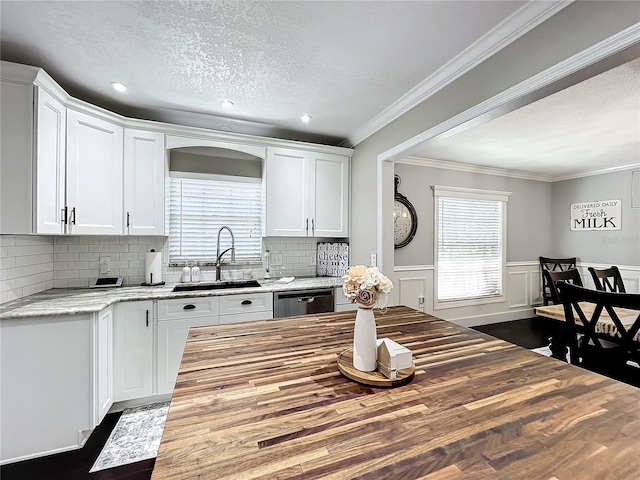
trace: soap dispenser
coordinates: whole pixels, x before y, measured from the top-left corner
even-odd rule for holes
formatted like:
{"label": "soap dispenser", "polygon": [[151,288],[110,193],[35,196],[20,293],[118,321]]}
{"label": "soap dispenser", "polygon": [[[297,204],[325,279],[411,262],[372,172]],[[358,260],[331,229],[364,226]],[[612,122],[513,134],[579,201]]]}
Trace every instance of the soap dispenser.
{"label": "soap dispenser", "polygon": [[188,264],[188,261],[185,261],[185,265],[182,270],[181,282],[184,283],[189,283],[191,280],[191,270]]}
{"label": "soap dispenser", "polygon": [[200,282],[200,276],[201,278],[200,269],[198,266],[197,261],[196,262],[195,260],[194,265],[191,269],[191,281],[194,282]]}

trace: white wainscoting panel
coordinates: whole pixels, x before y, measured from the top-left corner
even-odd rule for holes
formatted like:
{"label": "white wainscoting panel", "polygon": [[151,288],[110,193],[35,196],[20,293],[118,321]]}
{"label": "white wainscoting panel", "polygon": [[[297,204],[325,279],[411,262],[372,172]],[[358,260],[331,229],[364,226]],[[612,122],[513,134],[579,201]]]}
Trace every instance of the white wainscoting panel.
{"label": "white wainscoting panel", "polygon": [[[616,265],[620,271],[625,287],[627,293],[631,293],[640,294],[640,266],[620,265]],[[611,265],[586,263],[581,263],[577,266],[580,271],[584,286],[588,288],[595,288],[594,284],[589,271],[588,270],[588,266],[597,269],[605,269],[611,267]]]}
{"label": "white wainscoting panel", "polygon": [[507,282],[508,308],[526,307],[529,306],[528,295],[528,280],[529,272],[525,270],[514,271],[508,270],[507,277]]}
{"label": "white wainscoting panel", "polygon": [[[508,321],[525,318],[530,318],[535,315],[531,299],[541,300],[539,280],[539,261],[511,262],[506,265],[505,290],[507,294],[507,300],[501,302],[489,304],[482,304],[451,308],[434,311],[434,267],[423,265],[396,267],[391,277],[395,287],[389,299],[389,305],[399,304],[411,307],[464,326],[470,326]],[[424,296],[424,305],[419,305],[420,296]],[[535,286],[529,279],[538,279]]]}
{"label": "white wainscoting panel", "polygon": [[542,276],[540,270],[536,269],[537,270],[529,270],[529,277],[530,281],[529,283],[530,287],[529,292],[530,294],[529,298],[532,305],[539,305],[543,303],[542,294]]}
{"label": "white wainscoting panel", "polygon": [[421,277],[407,278],[400,278],[398,283],[399,285],[400,304],[422,311],[425,311],[425,296],[427,280],[426,276]]}

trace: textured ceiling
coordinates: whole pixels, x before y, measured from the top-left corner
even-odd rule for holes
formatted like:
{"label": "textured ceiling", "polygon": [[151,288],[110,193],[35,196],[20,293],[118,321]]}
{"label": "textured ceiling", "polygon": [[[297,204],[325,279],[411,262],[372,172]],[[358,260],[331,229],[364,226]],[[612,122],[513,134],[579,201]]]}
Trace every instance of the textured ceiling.
{"label": "textured ceiling", "polygon": [[[520,1],[219,1],[200,2],[156,1],[5,1],[0,1],[2,59],[42,67],[72,95],[126,115],[238,132],[338,143],[352,134],[528,3]],[[113,81],[125,83],[130,89],[123,95],[115,93],[108,85]],[[218,102],[228,98],[236,104],[232,111],[223,111]],[[313,116],[311,123],[303,126],[298,117],[305,112]]]}
{"label": "textured ceiling", "polygon": [[419,157],[514,170],[557,178],[566,178],[577,174],[633,165],[640,167],[640,59],[636,59],[469,130],[432,144],[427,143],[413,150],[411,154]]}

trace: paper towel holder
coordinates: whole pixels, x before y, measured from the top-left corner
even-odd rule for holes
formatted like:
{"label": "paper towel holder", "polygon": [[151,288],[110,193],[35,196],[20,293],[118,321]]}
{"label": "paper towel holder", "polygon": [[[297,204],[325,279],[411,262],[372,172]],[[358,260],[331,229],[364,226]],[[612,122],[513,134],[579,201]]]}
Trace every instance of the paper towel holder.
{"label": "paper towel holder", "polygon": [[[165,283],[164,281],[156,282],[153,281],[153,275],[154,274],[150,273],[150,282],[146,282],[141,283],[141,286],[158,286],[165,285]],[[155,252],[155,249],[151,249],[150,252]]]}

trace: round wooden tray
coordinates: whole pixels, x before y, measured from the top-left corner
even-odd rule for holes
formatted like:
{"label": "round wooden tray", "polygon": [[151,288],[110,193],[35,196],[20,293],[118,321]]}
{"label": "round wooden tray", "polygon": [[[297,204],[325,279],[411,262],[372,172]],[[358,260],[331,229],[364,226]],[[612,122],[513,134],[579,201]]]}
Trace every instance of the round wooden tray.
{"label": "round wooden tray", "polygon": [[359,371],[353,365],[353,349],[348,349],[339,354],[337,361],[339,371],[346,377],[354,381],[368,386],[383,387],[396,387],[404,385],[408,383],[414,378],[415,372],[415,365],[412,361],[412,367],[397,372],[397,377],[394,381],[388,378],[378,371],[368,372]]}

